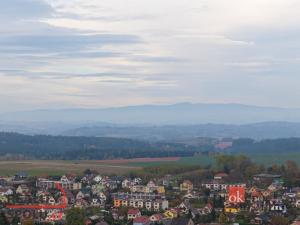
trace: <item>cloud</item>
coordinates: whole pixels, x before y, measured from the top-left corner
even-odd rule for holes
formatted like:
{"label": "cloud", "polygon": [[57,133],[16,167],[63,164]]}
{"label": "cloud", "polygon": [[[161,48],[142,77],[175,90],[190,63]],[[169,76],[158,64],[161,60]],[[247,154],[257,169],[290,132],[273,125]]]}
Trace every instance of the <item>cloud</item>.
{"label": "cloud", "polygon": [[133,35],[125,35],[103,34],[96,35],[76,34],[71,35],[71,34],[52,35],[54,34],[42,35],[28,35],[16,36],[18,35],[10,36],[6,36],[4,35],[0,37],[0,47],[1,47],[7,50],[12,47],[15,53],[19,48],[23,53],[25,48],[28,53],[33,52],[41,53],[40,52],[52,53],[56,53],[69,51],[73,51],[87,49],[95,47],[101,47],[108,44],[125,44],[136,43],[140,41],[139,38]]}
{"label": "cloud", "polygon": [[[29,106],[35,108],[81,106],[119,105],[146,103],[186,101],[203,102],[238,102],[248,104],[271,104],[281,106],[299,105],[298,97],[298,88],[295,84],[299,83],[298,75],[300,71],[299,62],[299,17],[300,4],[298,0],[246,0],[242,1],[232,0],[225,1],[213,0],[192,0],[188,2],[177,0],[130,0],[126,1],[114,0],[2,0],[0,4],[0,71],[1,75],[0,90],[0,104],[5,108],[14,109],[28,107],[22,103],[24,97]],[[278,88],[282,96],[279,99]],[[280,100],[285,98],[290,101]]]}
{"label": "cloud", "polygon": [[50,17],[55,12],[53,8],[43,0],[2,0],[4,1],[0,1],[0,19],[5,21],[13,19],[33,19],[45,17]]}

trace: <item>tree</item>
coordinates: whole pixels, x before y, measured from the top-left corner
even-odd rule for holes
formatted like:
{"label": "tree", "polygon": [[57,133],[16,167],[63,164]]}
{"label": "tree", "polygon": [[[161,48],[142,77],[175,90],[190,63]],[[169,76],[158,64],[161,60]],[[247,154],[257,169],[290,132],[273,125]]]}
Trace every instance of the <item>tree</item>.
{"label": "tree", "polygon": [[0,214],[0,225],[7,225],[8,223],[6,217],[3,212]]}
{"label": "tree", "polygon": [[73,209],[69,209],[66,213],[66,225],[84,225],[85,223],[85,214],[84,210],[77,208],[71,208]]}
{"label": "tree", "polygon": [[274,216],[273,218],[272,216],[271,223],[273,225],[287,225],[289,224],[289,220],[287,218],[280,216]]}
{"label": "tree", "polygon": [[11,224],[14,225],[19,225],[20,223],[20,219],[16,216],[14,217],[13,218]]}

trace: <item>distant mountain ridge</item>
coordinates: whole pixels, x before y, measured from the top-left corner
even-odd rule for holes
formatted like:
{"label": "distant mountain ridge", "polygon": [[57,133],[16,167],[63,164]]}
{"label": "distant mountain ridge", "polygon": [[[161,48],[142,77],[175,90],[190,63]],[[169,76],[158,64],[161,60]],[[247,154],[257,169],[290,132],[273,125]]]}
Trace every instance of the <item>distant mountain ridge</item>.
{"label": "distant mountain ridge", "polygon": [[34,121],[37,122],[51,122],[55,121],[72,122],[83,122],[89,121],[109,123],[120,124],[137,124],[172,125],[187,125],[213,123],[218,124],[238,124],[257,123],[267,121],[275,121],[300,122],[300,109],[294,108],[263,107],[238,104],[202,104],[180,103],[172,105],[144,105],[112,108],[96,109],[73,109],[51,110],[40,110],[6,113],[0,115],[0,121],[5,122],[13,121],[28,122]]}

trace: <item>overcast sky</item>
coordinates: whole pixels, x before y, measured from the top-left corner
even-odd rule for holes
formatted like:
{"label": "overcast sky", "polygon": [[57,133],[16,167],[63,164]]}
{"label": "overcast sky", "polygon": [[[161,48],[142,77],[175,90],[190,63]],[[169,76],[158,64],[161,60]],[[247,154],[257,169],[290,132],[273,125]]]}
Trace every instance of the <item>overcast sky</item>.
{"label": "overcast sky", "polygon": [[181,102],[222,103],[236,103],[288,107],[300,107],[300,50],[300,0],[115,0],[1,0],[0,8],[0,112],[45,108],[102,107],[147,104],[165,104]]}

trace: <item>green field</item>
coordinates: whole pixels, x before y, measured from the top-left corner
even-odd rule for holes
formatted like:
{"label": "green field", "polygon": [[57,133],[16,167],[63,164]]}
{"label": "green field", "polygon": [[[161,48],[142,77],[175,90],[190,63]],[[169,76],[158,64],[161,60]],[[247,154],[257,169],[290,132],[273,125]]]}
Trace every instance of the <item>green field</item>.
{"label": "green field", "polygon": [[274,154],[248,154],[247,156],[253,160],[253,162],[267,166],[269,166],[275,164],[284,164],[287,160],[291,160],[295,161],[300,167],[300,153],[278,153]]}
{"label": "green field", "polygon": [[[197,165],[201,166],[205,166],[210,165],[215,166],[216,163],[213,155],[211,156],[205,156],[183,157],[178,160],[179,161],[167,162],[136,162],[128,163],[127,165],[131,166],[146,167],[155,167],[163,165],[193,166]],[[261,164],[266,166],[270,166],[274,164],[278,164],[279,165],[284,164],[287,160],[291,160],[295,161],[300,167],[300,153],[284,153],[280,154],[276,153],[277,154],[247,154],[248,157],[255,163]]]}
{"label": "green field", "polygon": [[184,166],[188,165],[189,166],[196,166],[194,165],[206,166],[211,164],[215,164],[214,159],[212,156],[196,156],[192,157],[183,157],[181,158],[177,161],[163,162],[165,161],[149,162],[132,162],[127,164],[128,166],[147,167],[156,167],[164,165],[173,165]]}
{"label": "green field", "polygon": [[[84,170],[89,169],[95,170],[102,174],[124,174],[133,171],[140,170],[144,168],[166,166],[176,167],[193,166],[209,166],[207,165],[217,166],[213,155],[201,155],[203,156],[186,157],[178,158],[178,160],[170,161],[165,161],[157,159],[157,161],[145,162],[131,160],[116,160],[116,162],[110,160],[106,161],[98,161],[94,160],[88,161],[70,161],[48,160],[27,160],[5,161],[0,161],[0,176],[13,175],[20,171],[25,171],[30,175],[36,176],[47,175],[61,175],[67,173],[82,174]],[[248,156],[253,162],[268,166],[275,164],[283,164],[288,160],[293,160],[300,165],[300,153],[282,153],[280,154],[248,154]]]}

